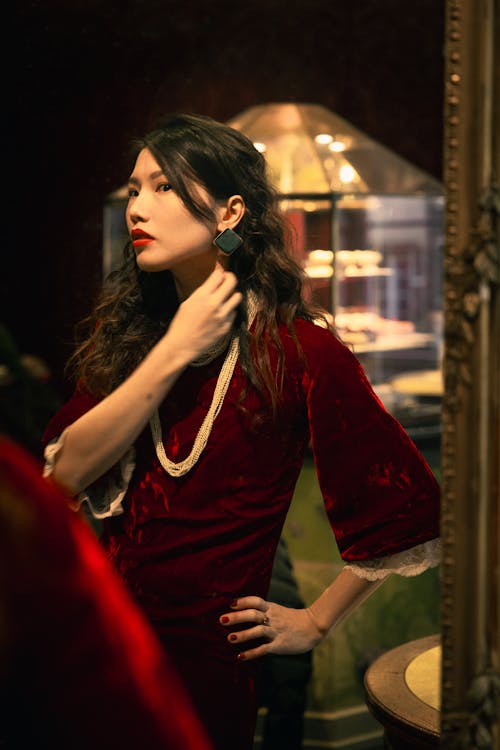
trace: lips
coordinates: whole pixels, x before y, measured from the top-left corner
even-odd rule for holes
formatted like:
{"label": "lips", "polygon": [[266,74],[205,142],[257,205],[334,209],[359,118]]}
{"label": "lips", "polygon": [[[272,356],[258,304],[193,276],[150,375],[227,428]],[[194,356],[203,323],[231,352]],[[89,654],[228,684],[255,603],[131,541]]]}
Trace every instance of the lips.
{"label": "lips", "polygon": [[135,248],[143,247],[155,239],[143,230],[139,228],[135,228],[131,231],[132,243]]}

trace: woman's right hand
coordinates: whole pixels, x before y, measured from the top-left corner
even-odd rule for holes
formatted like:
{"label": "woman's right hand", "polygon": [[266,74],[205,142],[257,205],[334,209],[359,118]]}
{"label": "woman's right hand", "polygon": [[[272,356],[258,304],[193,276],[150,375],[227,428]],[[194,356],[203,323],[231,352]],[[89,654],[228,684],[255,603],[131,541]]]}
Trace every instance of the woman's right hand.
{"label": "woman's right hand", "polygon": [[237,279],[233,272],[224,271],[219,265],[206,279],[187,299],[182,302],[170,325],[166,335],[171,345],[174,345],[178,354],[182,354],[186,362],[190,362],[208,349],[217,341],[228,333],[232,326],[236,315],[237,309],[243,298],[241,293],[236,291]]}

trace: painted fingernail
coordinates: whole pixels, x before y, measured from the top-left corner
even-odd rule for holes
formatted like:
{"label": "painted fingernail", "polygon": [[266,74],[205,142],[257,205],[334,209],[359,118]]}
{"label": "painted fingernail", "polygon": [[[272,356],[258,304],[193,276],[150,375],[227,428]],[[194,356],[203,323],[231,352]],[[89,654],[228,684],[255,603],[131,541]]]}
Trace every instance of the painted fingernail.
{"label": "painted fingernail", "polygon": [[237,639],[237,635],[235,634],[230,634],[229,636],[229,640],[232,641],[236,641]]}
{"label": "painted fingernail", "polygon": [[235,599],[236,600],[232,600],[230,604],[231,607],[237,607],[238,603],[239,602]]}
{"label": "painted fingernail", "polygon": [[228,616],[222,616],[220,619],[220,621],[221,623],[226,624],[230,621]]}
{"label": "painted fingernail", "polygon": [[245,654],[243,653],[239,653],[237,657],[238,660],[241,661],[245,660],[246,658]]}

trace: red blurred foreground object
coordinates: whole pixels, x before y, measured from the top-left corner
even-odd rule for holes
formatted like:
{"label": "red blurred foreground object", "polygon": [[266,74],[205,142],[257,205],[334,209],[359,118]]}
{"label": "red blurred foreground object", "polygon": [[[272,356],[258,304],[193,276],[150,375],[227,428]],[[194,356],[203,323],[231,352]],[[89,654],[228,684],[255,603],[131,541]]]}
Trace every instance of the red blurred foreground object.
{"label": "red blurred foreground object", "polygon": [[48,480],[41,477],[41,468],[33,457],[18,445],[0,436],[0,748],[59,748],[84,749],[211,750],[210,744],[181,683],[148,625],[108,562],[86,521],[68,509],[66,497]]}

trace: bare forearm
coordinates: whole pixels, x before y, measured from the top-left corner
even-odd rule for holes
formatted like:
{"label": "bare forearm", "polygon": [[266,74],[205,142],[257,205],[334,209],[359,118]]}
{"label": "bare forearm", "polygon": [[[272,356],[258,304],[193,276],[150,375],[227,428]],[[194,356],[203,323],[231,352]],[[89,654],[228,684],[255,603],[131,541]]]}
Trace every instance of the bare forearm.
{"label": "bare forearm", "polygon": [[310,615],[319,631],[323,636],[336,627],[355,609],[364,601],[382,584],[384,579],[373,581],[366,580],[353,573],[345,567],[328,587],[308,608]]}
{"label": "bare forearm", "polygon": [[153,349],[128,379],[92,409],[74,422],[67,430],[63,447],[52,476],[71,492],[78,493],[94,481],[120,460],[147,424],[153,412],[163,400],[183,370],[187,363],[173,351],[169,341],[163,338]]}

